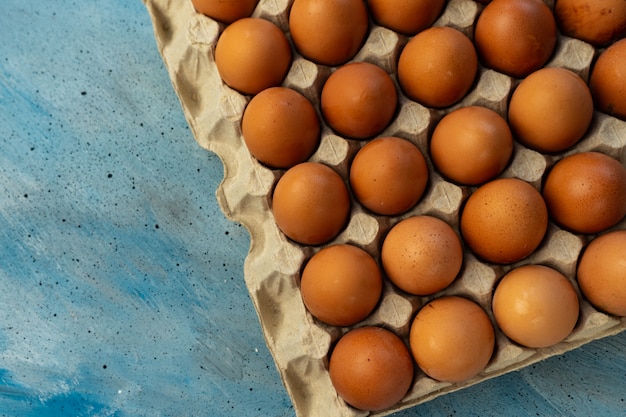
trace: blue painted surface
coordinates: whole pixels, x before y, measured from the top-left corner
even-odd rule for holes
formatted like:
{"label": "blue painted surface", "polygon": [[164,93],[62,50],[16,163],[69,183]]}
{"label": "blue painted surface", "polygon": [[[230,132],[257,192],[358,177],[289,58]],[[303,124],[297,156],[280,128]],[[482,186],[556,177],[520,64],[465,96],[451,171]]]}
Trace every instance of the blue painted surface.
{"label": "blue painted surface", "polygon": [[[250,239],[243,228],[224,219],[213,194],[224,172],[219,159],[195,144],[157,51],[148,14],[140,0],[68,1],[0,0],[0,416],[117,416],[290,416],[294,414],[265,343],[241,274]],[[626,332],[542,363],[402,412],[397,416],[551,416],[626,415]]]}

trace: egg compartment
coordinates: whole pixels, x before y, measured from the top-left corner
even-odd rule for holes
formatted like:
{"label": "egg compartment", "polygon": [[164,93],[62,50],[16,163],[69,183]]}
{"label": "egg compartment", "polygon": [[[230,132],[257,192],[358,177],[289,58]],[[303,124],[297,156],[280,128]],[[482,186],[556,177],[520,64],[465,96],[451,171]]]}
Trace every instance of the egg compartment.
{"label": "egg compartment", "polygon": [[[335,392],[327,371],[329,353],[337,340],[349,329],[329,326],[314,319],[304,307],[299,290],[299,277],[304,264],[320,247],[301,246],[286,238],[275,225],[271,211],[271,192],[284,171],[269,169],[251,157],[241,137],[240,121],[249,98],[223,85],[212,59],[215,43],[225,26],[195,12],[190,1],[144,0],[153,22],[157,45],[198,145],[220,156],[224,166],[224,178],[216,193],[218,202],[227,217],[244,225],[250,233],[251,245],[244,266],[244,278],[259,319],[268,346],[298,416],[345,416],[386,415],[568,351],[596,339],[626,330],[626,318],[619,318],[599,312],[579,294],[581,310],[579,320],[573,332],[561,343],[545,349],[528,349],[511,342],[496,327],[496,350],[487,368],[472,379],[454,384],[435,381],[416,369],[413,385],[403,400],[388,410],[372,413],[357,410],[347,405]],[[430,109],[406,98],[396,84],[399,94],[399,105],[394,121],[378,136],[395,135],[408,139],[418,146],[428,161],[430,176],[427,192],[413,209],[399,217],[378,216],[365,209],[353,198],[350,219],[344,230],[329,244],[350,243],[361,247],[378,259],[383,238],[392,226],[402,219],[417,214],[429,214],[445,220],[458,232],[459,214],[465,201],[475,187],[460,186],[447,181],[435,170],[428,156],[428,140],[437,122],[453,109],[474,104],[488,107],[505,116],[511,92],[520,80],[481,67],[474,87],[460,103],[445,109]],[[573,234],[550,223],[544,242],[530,257],[512,265],[494,265],[481,261],[466,249],[462,271],[448,288],[430,297],[408,296],[385,279],[383,295],[375,311],[356,327],[368,324],[384,326],[407,340],[411,321],[418,309],[431,299],[450,294],[462,295],[478,302],[493,319],[490,303],[494,286],[503,275],[515,266],[531,263],[547,264],[564,273],[576,286],[575,271],[579,255],[591,236]],[[512,159],[501,177],[516,177],[527,181],[539,189],[546,173],[560,157],[581,151],[598,150],[626,163],[626,122],[596,112],[588,134],[575,147],[557,155],[544,155],[516,143]],[[374,62],[395,77],[397,57],[409,38],[373,24],[365,44],[352,61]],[[319,147],[311,159],[331,166],[347,181],[350,161],[365,142],[342,138],[324,124]],[[292,66],[283,85],[301,92],[319,108],[318,94],[333,68],[314,64],[298,55],[294,50]],[[587,80],[592,62],[599,52],[584,42],[560,36],[555,54],[548,65],[568,68]],[[471,0],[450,0],[434,25],[454,27],[472,38],[473,25],[483,6]],[[273,21],[287,33],[290,0],[260,1],[253,15]],[[625,219],[612,229],[626,229]]]}

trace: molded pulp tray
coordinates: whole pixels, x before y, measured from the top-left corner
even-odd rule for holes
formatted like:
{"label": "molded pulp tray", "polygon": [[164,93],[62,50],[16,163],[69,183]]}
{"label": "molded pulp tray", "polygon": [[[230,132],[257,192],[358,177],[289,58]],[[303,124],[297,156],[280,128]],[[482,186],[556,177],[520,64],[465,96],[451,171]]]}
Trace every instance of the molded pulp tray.
{"label": "molded pulp tray", "polygon": [[[188,122],[199,145],[217,154],[224,163],[225,177],[217,192],[217,199],[226,216],[246,226],[251,236],[251,247],[244,266],[245,281],[254,304],[270,351],[299,416],[340,416],[385,415],[570,350],[596,339],[615,334],[626,329],[626,318],[617,318],[597,311],[581,295],[581,315],[576,328],[566,340],[550,348],[529,350],[513,343],[496,329],[496,350],[490,363],[484,371],[469,381],[453,384],[434,381],[417,370],[413,385],[404,399],[392,409],[371,413],[353,409],[336,394],[327,372],[328,352],[341,335],[349,329],[326,326],[315,320],[305,309],[298,289],[301,266],[320,248],[300,246],[287,239],[276,226],[270,209],[272,188],[284,171],[268,169],[251,157],[241,137],[240,122],[243,111],[250,98],[239,94],[222,83],[213,60],[215,43],[224,26],[195,11],[190,0],[144,0],[153,22],[157,44]],[[394,331],[406,340],[412,317],[429,299],[446,294],[459,294],[477,301],[491,315],[490,301],[494,284],[512,267],[526,263],[540,263],[552,266],[567,275],[574,284],[577,259],[584,246],[593,236],[574,235],[550,223],[546,239],[534,254],[515,265],[499,266],[483,263],[466,251],[462,273],[449,288],[431,297],[408,297],[386,282],[381,302],[373,314],[360,324],[382,325]],[[332,243],[353,243],[378,257],[381,237],[399,220],[415,214],[430,214],[445,220],[458,230],[458,211],[472,190],[446,181],[433,170],[430,162],[430,184],[426,194],[414,209],[398,217],[374,216],[353,201],[351,219],[345,230]],[[393,122],[380,136],[399,136],[411,140],[427,156],[428,137],[438,120],[454,108],[476,104],[491,108],[505,117],[511,91],[520,80],[481,67],[476,87],[459,104],[444,110],[429,109],[409,100],[400,93],[399,110]],[[539,188],[545,171],[564,155],[582,151],[599,150],[626,163],[626,123],[596,112],[589,132],[575,148],[561,155],[546,156],[516,144],[512,161],[501,177],[518,177]],[[371,23],[369,38],[354,60],[376,63],[394,77],[398,55],[408,39]],[[283,85],[301,92],[317,106],[321,87],[334,68],[315,65],[294,52],[292,66]],[[338,137],[324,124],[320,146],[311,160],[326,163],[347,179],[350,160],[363,143]],[[599,52],[587,43],[560,36],[555,54],[548,65],[568,68],[587,80],[592,62]],[[483,6],[471,0],[450,0],[434,26],[453,26],[472,38],[474,22]],[[253,15],[272,21],[287,33],[290,0],[261,0]],[[625,219],[613,229],[626,229]]]}

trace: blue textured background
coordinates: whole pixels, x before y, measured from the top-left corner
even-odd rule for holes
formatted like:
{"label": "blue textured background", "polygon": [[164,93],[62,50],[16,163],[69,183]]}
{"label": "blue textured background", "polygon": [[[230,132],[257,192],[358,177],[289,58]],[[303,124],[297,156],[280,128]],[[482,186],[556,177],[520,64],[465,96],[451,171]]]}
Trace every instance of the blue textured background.
{"label": "blue textured background", "polygon": [[[250,242],[245,229],[224,219],[213,194],[224,172],[219,159],[195,144],[156,48],[149,17],[141,0],[77,1],[0,0],[0,416],[117,416],[291,416],[295,415],[265,344],[242,277],[243,263]],[[626,415],[626,332],[536,365],[402,412],[397,416],[551,416]]]}

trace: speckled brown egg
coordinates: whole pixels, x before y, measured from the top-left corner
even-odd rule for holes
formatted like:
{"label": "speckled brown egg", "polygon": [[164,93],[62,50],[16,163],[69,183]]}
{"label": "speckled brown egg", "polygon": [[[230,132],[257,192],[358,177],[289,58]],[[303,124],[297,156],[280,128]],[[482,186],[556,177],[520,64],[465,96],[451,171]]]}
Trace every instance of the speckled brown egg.
{"label": "speckled brown egg", "polygon": [[428,107],[442,108],[447,107],[457,102],[464,97],[473,85],[477,72],[478,60],[475,48],[471,40],[461,32],[451,27],[432,27],[419,33],[408,42],[400,54],[397,73],[400,86],[408,97]]}
{"label": "speckled brown egg", "polygon": [[291,37],[297,50],[306,58],[319,64],[330,66],[337,66],[345,63],[353,57],[361,47],[368,32],[369,20],[367,9],[363,0],[295,0],[291,7],[289,17],[289,26]]}
{"label": "speckled brown egg", "polygon": [[511,158],[513,150],[513,137],[507,121],[500,115],[494,111],[485,107],[477,106],[469,106],[454,110],[442,118],[433,131],[430,144],[431,157],[436,168],[447,178],[457,183],[468,185],[478,185],[494,178],[502,172]]}
{"label": "speckled brown egg", "polygon": [[414,368],[410,352],[400,337],[390,331],[379,327],[368,326],[351,330],[340,338],[330,355],[329,370],[330,379],[340,397],[352,406],[358,409],[370,411],[384,410],[398,403],[406,394],[413,380]]}
{"label": "speckled brown egg", "polygon": [[626,230],[615,230],[602,235],[591,241],[583,252],[577,270],[577,278],[580,289],[586,298],[599,309],[613,315],[620,316],[626,316]]}
{"label": "speckled brown egg", "polygon": [[284,234],[295,241],[307,245],[316,245],[324,243],[335,237],[344,227],[349,217],[350,207],[350,196],[346,185],[340,175],[327,165],[315,162],[304,162],[288,169],[278,181],[273,193],[272,204],[273,215],[277,225]]}
{"label": "speckled brown egg", "polygon": [[470,195],[461,214],[460,226],[462,235],[465,242],[476,255],[485,260],[493,263],[504,264],[516,262],[528,256],[540,245],[547,230],[548,216],[546,205],[540,193],[530,184],[522,180],[514,178],[502,178],[488,182],[481,186]]}
{"label": "speckled brown egg", "polygon": [[466,380],[480,373],[488,364],[492,356],[495,345],[495,332],[490,319],[482,307],[473,301],[459,296],[443,296],[428,303],[420,309],[411,325],[410,334],[410,348],[419,368],[430,377],[440,381],[449,382],[458,382]]}
{"label": "speckled brown egg", "polygon": [[250,153],[262,163],[274,168],[288,168],[309,158],[316,149],[320,139],[320,123],[316,110],[308,99],[296,91],[285,87],[271,87],[262,91],[251,99],[244,111],[241,125],[243,138]]}
{"label": "speckled brown egg", "polygon": [[215,49],[215,64],[222,79],[228,86],[244,94],[254,95],[266,88],[281,85],[291,65],[291,48],[286,36],[278,26],[266,19],[250,17],[237,20],[226,28],[218,39]]}
{"label": "speckled brown egg", "polygon": [[481,60],[486,66],[495,70],[514,77],[521,78],[542,67],[552,55],[556,45],[557,37],[557,29],[555,19],[551,10],[542,0],[493,0],[487,4],[478,19],[475,26],[474,41]]}
{"label": "speckled brown egg", "polygon": [[618,41],[611,45],[600,54],[592,68],[589,84],[596,108],[601,112],[626,120],[626,38]]}
{"label": "speckled brown egg", "polygon": [[622,0],[557,0],[554,7],[554,13],[561,32],[565,35],[585,41],[597,46],[606,45],[626,35],[626,2]]}
{"label": "speckled brown egg", "polygon": [[551,218],[561,226],[575,232],[582,233],[598,233],[618,223],[626,214],[626,168],[617,160],[605,154],[597,152],[583,152],[565,157],[555,164],[548,174],[543,187],[543,196],[546,202]]}
{"label": "speckled brown egg", "polygon": [[579,316],[579,303],[577,294],[571,282],[560,272],[552,268],[541,265],[525,265],[512,270],[505,275],[496,287],[493,297],[492,304],[494,316],[499,327],[510,339],[524,346],[534,348],[542,348],[551,346],[565,339],[573,331]]}
{"label": "speckled brown egg", "polygon": [[376,65],[365,62],[353,62],[340,67],[329,76],[322,89],[321,96],[321,108],[322,114],[329,126],[340,134],[349,138],[364,139],[372,137],[380,133],[391,121],[395,113],[398,99],[395,85],[391,77],[381,68]]}
{"label": "speckled brown egg", "polygon": [[407,140],[396,137],[381,137],[373,140],[364,145],[358,152],[352,162],[350,170],[350,184],[353,192],[358,201],[364,206],[375,213],[385,215],[397,215],[410,209],[420,200],[426,188],[429,177],[428,167],[425,158],[417,146]]}
{"label": "speckled brown egg", "polygon": [[375,308],[380,298],[382,290],[382,276],[378,265],[372,256],[362,249],[353,245],[343,244],[336,244],[322,249],[314,255],[306,264],[301,277],[301,294],[305,305],[310,313],[322,322],[335,326],[347,326],[352,325],[366,318]]}
{"label": "speckled brown egg", "polygon": [[390,280],[402,290],[414,295],[428,295],[433,294],[447,287],[454,281],[460,270],[463,262],[463,248],[459,237],[449,224],[435,217],[424,215],[417,215],[405,219],[394,225],[384,239],[382,244],[381,257],[383,268]]}
{"label": "speckled brown egg", "polygon": [[509,106],[508,119],[515,138],[528,147],[541,152],[552,153],[562,151],[576,144],[586,133],[591,123],[594,110],[593,100],[588,87],[584,80],[572,71],[562,68],[541,68],[528,76],[517,86],[512,95]]}

